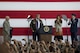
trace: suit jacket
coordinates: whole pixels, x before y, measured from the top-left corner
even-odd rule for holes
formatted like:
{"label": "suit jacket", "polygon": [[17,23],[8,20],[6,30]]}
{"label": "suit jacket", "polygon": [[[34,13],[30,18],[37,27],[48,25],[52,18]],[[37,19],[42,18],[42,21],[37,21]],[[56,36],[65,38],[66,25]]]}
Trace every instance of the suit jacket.
{"label": "suit jacket", "polygon": [[9,41],[10,39],[10,23],[9,22],[5,20],[3,24],[3,29],[4,41]]}
{"label": "suit jacket", "polygon": [[[37,29],[36,28],[36,21],[37,23],[36,19],[33,19],[30,24],[30,27],[33,31],[34,29],[34,33]],[[38,20],[40,21],[40,28],[38,30],[43,26],[42,20]]]}
{"label": "suit jacket", "polygon": [[77,19],[72,20],[74,19],[71,19],[71,23],[69,23],[67,24],[70,25],[71,24],[70,31],[75,33],[76,32],[78,31],[77,27],[78,19],[76,18]]}

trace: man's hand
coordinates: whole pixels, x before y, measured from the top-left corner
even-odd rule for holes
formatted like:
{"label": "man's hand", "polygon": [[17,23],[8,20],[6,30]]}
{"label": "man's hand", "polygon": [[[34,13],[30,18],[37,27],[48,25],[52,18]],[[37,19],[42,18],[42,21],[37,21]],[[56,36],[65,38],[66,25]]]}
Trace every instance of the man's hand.
{"label": "man's hand", "polygon": [[27,18],[30,18],[32,16],[30,15],[29,14]]}
{"label": "man's hand", "polygon": [[34,32],[34,30],[31,31]]}

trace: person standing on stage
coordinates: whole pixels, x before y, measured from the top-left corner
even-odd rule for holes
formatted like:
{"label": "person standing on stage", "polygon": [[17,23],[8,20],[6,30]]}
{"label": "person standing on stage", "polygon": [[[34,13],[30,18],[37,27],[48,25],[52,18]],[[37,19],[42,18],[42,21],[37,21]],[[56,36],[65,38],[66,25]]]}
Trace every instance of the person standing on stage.
{"label": "person standing on stage", "polygon": [[71,39],[73,44],[73,40],[77,41],[77,33],[78,29],[77,25],[78,23],[78,19],[77,19],[75,14],[72,14],[72,17],[68,24],[69,25],[71,25],[70,29],[71,35]]}
{"label": "person standing on stage", "polygon": [[11,41],[10,32],[10,28],[11,30],[9,21],[10,17],[8,16],[7,16],[6,15],[5,20],[3,23],[3,32],[4,42],[10,42]]}
{"label": "person standing on stage", "polygon": [[33,36],[33,40],[36,41],[36,35],[39,42],[40,40],[40,35],[39,31],[40,29],[43,25],[43,23],[41,19],[40,18],[40,14],[37,14],[35,19],[32,20],[30,24],[31,30],[32,28]]}
{"label": "person standing on stage", "polygon": [[61,15],[58,15],[55,21],[55,32],[54,41],[56,38],[59,42],[61,38],[62,41],[63,40],[62,31],[62,20],[60,16]]}

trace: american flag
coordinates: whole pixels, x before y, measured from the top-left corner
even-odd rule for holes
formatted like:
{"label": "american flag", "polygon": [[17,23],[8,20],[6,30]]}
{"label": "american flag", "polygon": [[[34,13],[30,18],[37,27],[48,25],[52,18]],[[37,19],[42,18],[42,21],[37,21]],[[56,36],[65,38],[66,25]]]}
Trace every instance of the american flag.
{"label": "american flag", "polygon": [[[27,17],[29,14],[33,17],[31,18],[35,18],[36,13],[37,14],[40,14],[41,16],[42,22],[43,20],[44,25],[50,25],[53,26],[53,31],[54,29],[54,21],[57,15],[65,15],[69,18],[71,18],[71,14],[73,13],[77,15],[77,18],[80,18],[80,0],[0,0],[0,33],[1,33],[3,25],[3,23],[5,16],[10,16],[10,24],[12,28],[13,26],[13,33],[12,31],[13,36],[12,40],[13,39],[21,40],[23,38],[27,38],[27,35],[29,35],[29,38],[32,39],[32,32],[30,28],[29,29],[29,24],[27,20]],[[68,34],[69,35],[69,40],[71,40],[70,35],[70,26],[66,26],[66,21],[65,20],[61,20],[63,21],[62,25],[63,29],[63,35],[64,39],[66,39],[66,35]],[[2,38],[2,34],[0,34],[0,40]],[[54,36],[54,30],[53,32],[52,39]],[[80,26],[80,20],[78,26],[79,28]],[[66,30],[68,30],[68,33],[67,32],[66,34]],[[80,34],[79,31],[78,34]],[[46,24],[44,23],[46,22]],[[46,18],[46,21],[45,20]],[[52,40],[53,42],[53,39]]]}

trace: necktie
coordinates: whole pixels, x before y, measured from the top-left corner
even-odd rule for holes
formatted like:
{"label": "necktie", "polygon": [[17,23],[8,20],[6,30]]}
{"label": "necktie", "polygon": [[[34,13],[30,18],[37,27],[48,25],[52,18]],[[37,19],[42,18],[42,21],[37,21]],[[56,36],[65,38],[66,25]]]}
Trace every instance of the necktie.
{"label": "necktie", "polygon": [[38,29],[38,21],[36,21],[36,29]]}

